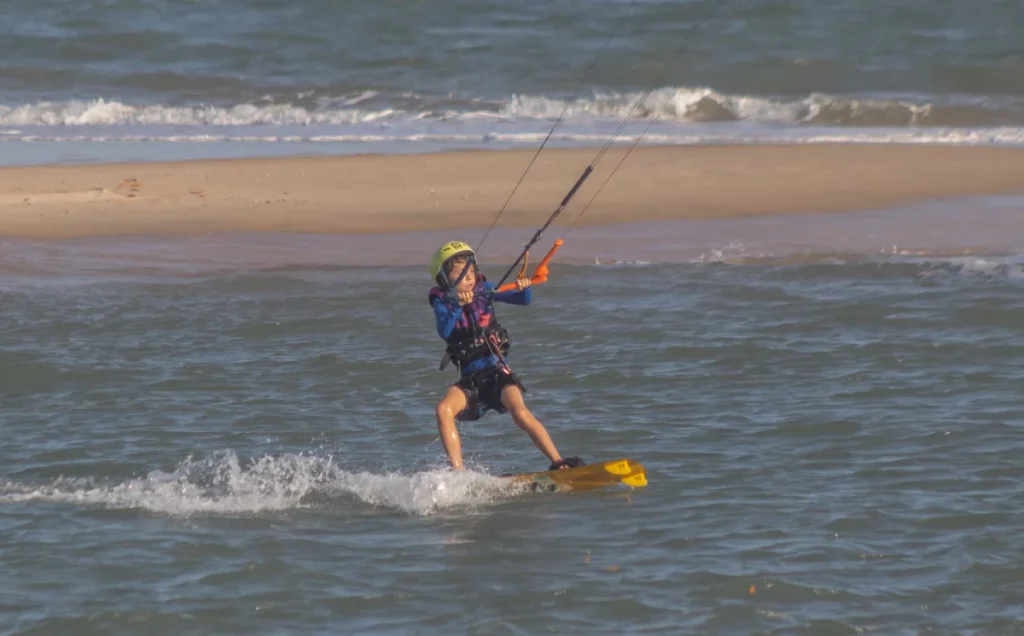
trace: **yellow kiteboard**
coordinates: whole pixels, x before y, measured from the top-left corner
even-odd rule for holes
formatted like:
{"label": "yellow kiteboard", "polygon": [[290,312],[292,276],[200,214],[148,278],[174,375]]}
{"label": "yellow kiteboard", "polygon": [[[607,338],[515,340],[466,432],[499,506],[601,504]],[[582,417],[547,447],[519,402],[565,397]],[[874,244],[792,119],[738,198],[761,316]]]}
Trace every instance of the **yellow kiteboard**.
{"label": "yellow kiteboard", "polygon": [[621,484],[633,487],[645,487],[647,483],[644,467],[636,461],[628,459],[619,459],[581,467],[540,472],[517,474],[505,476],[514,484],[526,484],[530,490],[546,492],[576,492],[609,487]]}

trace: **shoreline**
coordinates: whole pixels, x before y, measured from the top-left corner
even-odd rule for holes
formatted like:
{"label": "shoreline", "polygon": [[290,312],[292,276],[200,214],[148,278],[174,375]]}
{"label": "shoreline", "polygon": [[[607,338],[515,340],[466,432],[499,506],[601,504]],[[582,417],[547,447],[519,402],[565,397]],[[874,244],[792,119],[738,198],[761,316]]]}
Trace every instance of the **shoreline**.
{"label": "shoreline", "polygon": [[[368,154],[5,167],[0,169],[0,236],[44,239],[135,234],[206,234],[212,232],[275,232],[327,234],[364,234],[488,227],[509,196],[537,149],[455,150],[406,154]],[[1024,193],[1024,147],[825,144],[716,144],[636,147],[577,223],[583,227],[638,221],[754,217],[784,214],[819,214],[882,209],[947,198]],[[592,148],[545,148],[497,223],[499,227],[535,227],[544,223],[597,152]],[[576,219],[629,147],[613,145],[558,221],[566,225]]]}

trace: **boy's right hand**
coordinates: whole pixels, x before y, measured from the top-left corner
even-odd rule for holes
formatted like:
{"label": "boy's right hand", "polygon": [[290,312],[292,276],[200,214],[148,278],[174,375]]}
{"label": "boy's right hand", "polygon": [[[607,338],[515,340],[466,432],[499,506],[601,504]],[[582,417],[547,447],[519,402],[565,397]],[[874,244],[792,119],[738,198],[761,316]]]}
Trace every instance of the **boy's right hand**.
{"label": "boy's right hand", "polygon": [[459,305],[464,305],[472,303],[475,297],[474,291],[470,290],[471,291],[458,292]]}

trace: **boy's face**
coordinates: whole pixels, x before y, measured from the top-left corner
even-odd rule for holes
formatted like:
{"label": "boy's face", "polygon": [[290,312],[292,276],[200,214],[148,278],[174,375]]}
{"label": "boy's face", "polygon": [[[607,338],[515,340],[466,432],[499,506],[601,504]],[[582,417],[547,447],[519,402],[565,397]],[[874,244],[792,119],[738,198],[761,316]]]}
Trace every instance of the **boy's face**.
{"label": "boy's face", "polygon": [[[457,287],[456,291],[461,292],[468,292],[473,290],[477,282],[476,277],[475,268],[470,267]],[[450,281],[457,281],[469,264],[467,260],[460,259],[452,263],[452,267],[448,277]]]}

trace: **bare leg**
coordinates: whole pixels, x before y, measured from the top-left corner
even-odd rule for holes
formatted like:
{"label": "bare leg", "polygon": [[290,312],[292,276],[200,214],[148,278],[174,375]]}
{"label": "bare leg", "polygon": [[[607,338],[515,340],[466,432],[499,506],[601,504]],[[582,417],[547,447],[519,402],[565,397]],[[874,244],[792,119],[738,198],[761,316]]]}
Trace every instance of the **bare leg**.
{"label": "bare leg", "polygon": [[466,408],[468,404],[465,393],[458,386],[451,386],[436,407],[436,414],[438,430],[452,468],[456,470],[462,470],[463,466],[460,439],[455,420],[456,416]]}
{"label": "bare leg", "polygon": [[501,400],[503,405],[509,413],[517,426],[526,432],[537,447],[552,462],[558,461],[561,457],[544,426],[532,413],[525,404],[522,393],[519,387],[514,385],[509,385],[504,388],[501,395]]}

